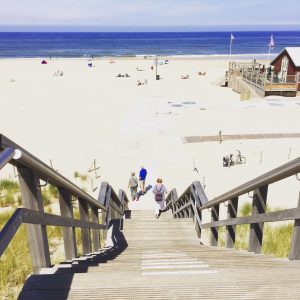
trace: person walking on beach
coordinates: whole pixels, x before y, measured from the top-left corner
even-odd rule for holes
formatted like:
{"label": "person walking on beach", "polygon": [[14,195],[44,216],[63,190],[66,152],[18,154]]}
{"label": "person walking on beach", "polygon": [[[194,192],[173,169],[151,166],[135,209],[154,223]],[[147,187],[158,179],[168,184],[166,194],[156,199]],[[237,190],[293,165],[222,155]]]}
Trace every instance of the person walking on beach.
{"label": "person walking on beach", "polygon": [[147,174],[147,170],[143,167],[145,166],[141,166],[141,169],[139,175],[140,189],[141,187],[142,194],[145,194],[146,192],[145,186],[145,182]]}
{"label": "person walking on beach", "polygon": [[155,205],[155,215],[157,219],[158,219],[162,211],[164,210],[165,206],[165,194],[167,194],[167,190],[165,186],[161,183],[163,182],[161,178],[158,178],[157,180],[157,184],[153,187],[152,192],[154,193]]}
{"label": "person walking on beach", "polygon": [[131,172],[131,175],[129,179],[128,188],[130,188],[131,195],[132,201],[133,201],[137,200],[137,196],[138,180],[136,176],[135,177],[135,172]]}

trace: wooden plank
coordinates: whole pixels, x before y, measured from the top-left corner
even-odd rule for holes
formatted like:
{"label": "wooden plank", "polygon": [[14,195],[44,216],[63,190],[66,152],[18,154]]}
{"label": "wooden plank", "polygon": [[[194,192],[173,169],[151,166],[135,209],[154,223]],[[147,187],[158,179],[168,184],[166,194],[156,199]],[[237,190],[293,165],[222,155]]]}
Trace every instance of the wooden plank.
{"label": "wooden plank", "polygon": [[[100,230],[98,229],[93,229],[92,232],[93,250],[94,251],[98,251],[100,248]],[[98,224],[99,223],[99,219],[98,208],[96,207],[91,207],[91,221]]]}
{"label": "wooden plank", "polygon": [[[262,222],[258,223],[254,223],[250,224],[249,246],[248,249],[249,252],[261,253],[262,244],[263,236],[263,230],[264,224],[265,223]],[[254,191],[252,206],[252,215],[260,214],[265,213],[266,209],[267,196],[268,190],[268,185],[259,188]]]}
{"label": "wooden plank", "polygon": [[233,219],[222,220],[215,222],[206,223],[201,225],[201,229],[205,229],[213,227],[231,226],[236,225],[248,224],[259,223],[264,222],[264,223],[268,222],[272,222],[285,221],[294,220],[300,218],[300,208],[295,208],[293,209],[289,209],[281,211],[261,214],[251,216],[241,217],[240,217]]}
{"label": "wooden plank", "polygon": [[11,217],[0,232],[0,257],[2,256],[17,231],[21,225],[22,223],[22,209],[18,208]]}
{"label": "wooden plank", "polygon": [[178,190],[174,189],[172,191],[172,206],[173,218],[177,218],[179,216],[176,213],[177,206],[176,204],[178,200],[178,196],[177,191]]}
{"label": "wooden plank", "polygon": [[[91,242],[90,229],[88,228],[81,228],[82,247],[84,255],[92,252]],[[79,198],[78,201],[79,211],[80,215],[80,219],[83,221],[89,222],[89,206],[87,202],[82,199]]]}
{"label": "wooden plank", "polygon": [[73,227],[85,228],[88,229],[88,228],[95,229],[106,229],[106,225],[98,224],[90,222],[88,222],[76,219],[72,219],[46,213],[43,213],[27,209],[22,209],[22,217],[23,223],[31,224],[48,225],[52,226]]}
{"label": "wooden plank", "polygon": [[[33,273],[39,273],[40,269],[46,267],[50,267],[51,263],[50,258],[49,248],[47,234],[45,225],[36,225],[28,224],[26,225],[30,250],[33,269]],[[42,199],[41,191],[39,187],[39,179],[36,173],[27,168],[23,167],[18,167],[18,176],[20,185],[23,207],[43,213],[44,209]]]}
{"label": "wooden plank", "polygon": [[[229,248],[234,248],[235,241],[236,227],[235,225],[228,225],[230,226],[226,226],[226,247]],[[227,216],[228,219],[233,219],[237,217],[238,205],[238,197],[235,198],[228,201]]]}
{"label": "wooden plank", "polygon": [[109,186],[107,182],[102,182],[101,185],[99,194],[98,199],[98,200],[103,206],[107,208],[107,202],[106,204],[107,198],[107,194],[108,186]]}
{"label": "wooden plank", "polygon": [[[299,218],[295,219],[294,226],[291,243],[291,248],[289,258],[291,260],[300,260],[300,216],[299,214]],[[300,194],[299,192],[298,204],[298,208],[300,208]]]}
{"label": "wooden plank", "polygon": [[[210,245],[213,246],[217,246],[218,244],[218,227],[213,227],[211,228],[210,241]],[[211,218],[212,222],[215,222],[219,220],[219,205],[216,205],[211,208]]]}
{"label": "wooden plank", "polygon": [[[63,233],[64,243],[65,256],[66,260],[70,260],[73,258],[77,257],[76,237],[75,232],[75,227],[63,227],[62,229]],[[74,219],[73,211],[73,207],[71,199],[71,193],[66,190],[62,188],[58,188],[59,196],[59,202],[61,214],[62,217]]]}
{"label": "wooden plank", "polygon": [[208,201],[208,199],[204,190],[200,182],[199,181],[195,181],[193,184],[193,185],[195,188],[195,192],[198,197],[199,200],[201,204],[201,206],[205,205]]}
{"label": "wooden plank", "polygon": [[[185,204],[177,209],[175,212],[176,215],[185,211],[188,207],[193,205],[193,201],[191,200]],[[186,212],[185,212],[183,217],[187,217],[187,216]]]}

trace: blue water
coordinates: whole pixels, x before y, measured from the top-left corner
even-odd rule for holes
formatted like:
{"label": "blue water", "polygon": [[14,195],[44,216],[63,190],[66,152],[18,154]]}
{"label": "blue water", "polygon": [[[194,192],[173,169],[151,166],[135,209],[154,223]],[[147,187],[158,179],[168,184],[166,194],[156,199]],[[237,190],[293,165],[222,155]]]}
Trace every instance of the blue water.
{"label": "blue water", "polygon": [[[153,33],[149,32],[137,33],[132,32],[122,33],[113,32],[107,33],[63,33],[59,32],[51,33],[39,33],[35,32],[29,33],[8,33],[0,32],[0,57],[75,57],[98,56],[124,56],[147,55],[228,55],[229,51],[229,46],[230,32],[192,32],[188,33],[180,32],[161,33],[157,32]],[[264,54],[268,52],[268,44],[272,33],[275,41],[275,46],[274,53],[278,53],[285,47],[300,46],[300,31],[262,32],[233,32],[235,38],[232,48],[232,54]]]}

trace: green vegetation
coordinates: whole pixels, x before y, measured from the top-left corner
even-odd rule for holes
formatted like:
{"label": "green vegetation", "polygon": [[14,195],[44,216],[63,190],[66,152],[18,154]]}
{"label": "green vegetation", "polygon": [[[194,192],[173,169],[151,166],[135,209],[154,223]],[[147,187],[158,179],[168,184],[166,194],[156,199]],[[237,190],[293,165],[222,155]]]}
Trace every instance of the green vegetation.
{"label": "green vegetation", "polygon": [[[14,238],[7,249],[3,255],[0,259],[0,299],[15,299],[28,275],[32,272],[31,261],[30,257],[28,244],[24,225],[22,225],[16,234]],[[8,220],[12,214],[6,213],[4,214],[0,214],[0,228],[2,228]]]}
{"label": "green vegetation", "polygon": [[[0,299],[16,299],[26,279],[32,271],[32,267],[25,225],[22,225],[19,229],[8,247],[0,259]],[[14,207],[22,205],[22,200],[19,185],[17,182],[10,180],[0,180],[0,207],[10,206]],[[47,226],[47,232],[51,258],[51,262],[54,264],[58,263],[64,260],[64,253],[62,227]],[[42,187],[42,195],[45,212],[51,214],[56,207],[51,204],[55,201],[56,203],[58,199],[58,190],[56,187],[49,185]],[[3,228],[11,216],[13,212],[0,213],[0,231]],[[81,229],[75,228],[76,240],[78,251],[78,255],[82,255],[81,233]],[[78,219],[80,218],[77,201],[73,196],[74,213],[74,217]],[[82,182],[88,178],[80,175]]]}
{"label": "green vegetation", "polygon": [[16,206],[19,202],[18,201],[18,196],[20,193],[19,187],[18,183],[12,180],[6,179],[2,179],[4,180],[0,180],[0,207]]}
{"label": "green vegetation", "polygon": [[[290,251],[290,247],[293,228],[293,223],[286,224],[280,225],[276,225],[269,223],[264,223],[264,231],[262,253],[268,255],[279,257],[288,257]],[[249,240],[250,225],[245,224],[236,226],[236,236],[235,249],[240,250],[247,250],[248,246]],[[239,209],[239,216],[247,216],[251,215],[252,208],[250,203],[246,203]],[[219,235],[218,246],[223,247],[225,246],[226,227],[219,227]],[[271,212],[283,210],[282,208],[278,207],[272,210],[267,206],[267,212]],[[210,230],[206,230],[205,233],[207,236],[210,232]]]}
{"label": "green vegetation", "polygon": [[74,172],[74,177],[77,178],[79,178],[83,183],[87,181],[88,177],[88,175],[86,174],[81,174],[77,171]]}

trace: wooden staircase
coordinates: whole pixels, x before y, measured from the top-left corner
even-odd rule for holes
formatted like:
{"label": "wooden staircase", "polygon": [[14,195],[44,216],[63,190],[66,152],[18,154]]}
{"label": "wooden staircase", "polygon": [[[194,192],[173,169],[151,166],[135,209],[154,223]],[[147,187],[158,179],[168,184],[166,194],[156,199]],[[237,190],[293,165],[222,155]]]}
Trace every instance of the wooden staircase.
{"label": "wooden staircase", "polygon": [[107,232],[112,234],[112,246],[78,259],[63,263],[52,268],[42,269],[41,274],[29,277],[18,299],[40,300],[45,299],[191,299],[300,299],[300,262],[291,262],[287,260],[273,258],[262,255],[255,255],[251,253],[201,245],[197,237],[192,219],[173,219],[169,211],[165,213],[157,220],[154,215],[154,211],[131,211],[131,219],[115,220],[111,221],[111,229]]}

